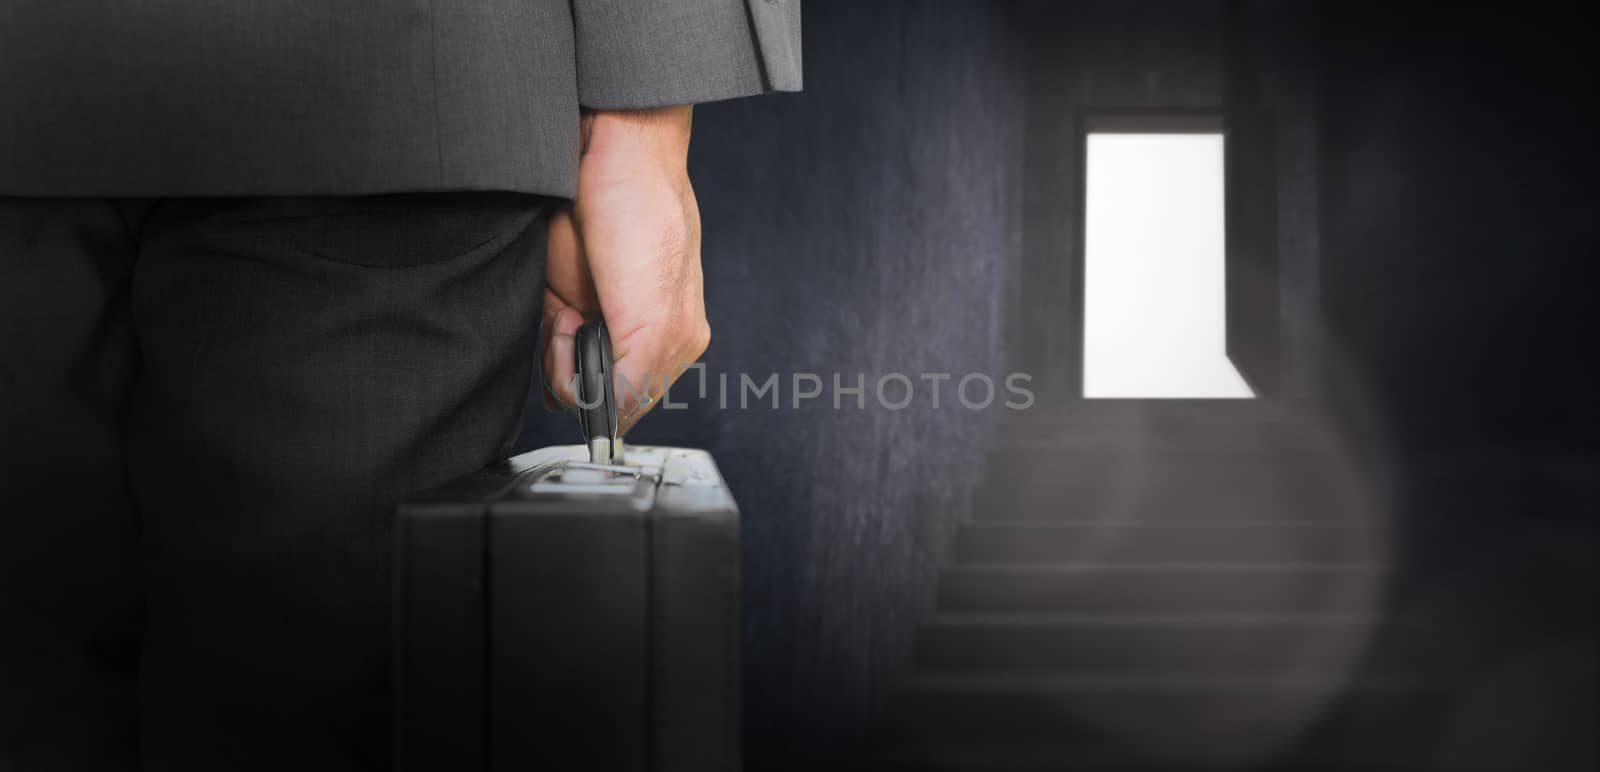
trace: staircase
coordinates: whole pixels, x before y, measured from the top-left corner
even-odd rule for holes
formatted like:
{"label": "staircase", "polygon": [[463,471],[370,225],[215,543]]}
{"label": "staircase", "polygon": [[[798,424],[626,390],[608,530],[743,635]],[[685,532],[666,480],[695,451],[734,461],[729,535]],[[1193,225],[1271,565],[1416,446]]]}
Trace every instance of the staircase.
{"label": "staircase", "polygon": [[973,497],[973,519],[959,527],[939,576],[935,614],[918,628],[911,671],[888,702],[880,769],[945,771],[1411,769],[1417,760],[1413,717],[1426,694],[1419,622],[1387,612],[1392,571],[1372,492],[1335,437],[1289,408],[1252,401],[1087,402],[1076,412],[1018,422],[987,460],[986,480]]}

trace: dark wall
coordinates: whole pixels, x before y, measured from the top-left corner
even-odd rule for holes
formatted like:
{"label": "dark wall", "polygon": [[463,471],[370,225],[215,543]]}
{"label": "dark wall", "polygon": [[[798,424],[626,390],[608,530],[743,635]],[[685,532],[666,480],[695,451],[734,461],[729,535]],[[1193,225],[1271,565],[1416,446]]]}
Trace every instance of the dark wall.
{"label": "dark wall", "polygon": [[1596,91],[1594,69],[1573,19],[1537,12],[1474,10],[1446,12],[1366,9],[1331,13],[1325,122],[1326,282],[1330,310],[1344,339],[1374,359],[1366,375],[1388,397],[1387,419],[1406,443],[1437,448],[1487,444],[1535,446],[1557,451],[1591,447],[1595,381],[1582,353],[1579,334],[1592,325],[1586,276],[1598,242],[1592,221],[1600,197],[1583,164],[1594,156],[1594,124],[1583,107]]}
{"label": "dark wall", "polygon": [[[704,259],[713,341],[705,360],[712,377],[710,400],[673,392],[692,406],[681,412],[656,410],[630,439],[710,448],[744,512],[750,769],[769,769],[844,750],[902,654],[948,530],[964,509],[989,433],[1006,409],[961,410],[946,383],[938,411],[921,380],[912,406],[896,411],[879,407],[869,392],[867,410],[857,410],[852,396],[836,412],[828,395],[791,410],[791,373],[841,374],[847,387],[863,372],[869,391],[882,373],[982,373],[1003,377],[1002,286],[1020,248],[1021,95],[1020,54],[1005,4],[976,2],[808,2],[805,7],[806,92],[697,108],[691,167],[704,221]],[[717,408],[716,373],[781,376],[783,407]],[[531,411],[522,447],[577,440],[575,421]]]}
{"label": "dark wall", "polygon": [[1448,626],[1462,673],[1440,732],[1462,742],[1440,754],[1465,768],[1567,768],[1580,757],[1593,764],[1595,573],[1596,394],[1592,265],[1600,246],[1593,220],[1600,207],[1594,181],[1595,127],[1582,106],[1597,93],[1591,43],[1577,18],[1526,8],[1443,10],[1331,3],[1325,26],[1327,65],[1322,113],[1323,285],[1329,337],[1327,385],[1336,402],[1366,402],[1378,418],[1374,446],[1387,449],[1396,523],[1404,530],[1407,592],[1426,598]]}
{"label": "dark wall", "polygon": [[1330,332],[1353,360],[1346,366],[1375,397],[1390,441],[1405,451],[1426,456],[1513,451],[1568,458],[1589,457],[1594,448],[1596,382],[1586,335],[1592,331],[1590,265],[1600,243],[1592,222],[1600,199],[1586,165],[1595,158],[1593,124],[1581,106],[1595,91],[1594,70],[1572,19],[1538,13],[1480,10],[1447,12],[1343,7],[1329,13],[1323,131],[1323,282]]}

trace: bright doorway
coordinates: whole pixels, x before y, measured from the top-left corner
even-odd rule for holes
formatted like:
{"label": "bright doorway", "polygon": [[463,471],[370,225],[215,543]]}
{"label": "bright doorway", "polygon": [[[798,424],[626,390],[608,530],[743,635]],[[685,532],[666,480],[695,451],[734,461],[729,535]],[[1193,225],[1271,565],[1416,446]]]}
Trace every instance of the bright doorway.
{"label": "bright doorway", "polygon": [[1083,393],[1086,398],[1251,398],[1254,394],[1227,355],[1225,276],[1225,138],[1218,121],[1188,115],[1178,121],[1142,120],[1090,123],[1084,138],[1083,223]]}

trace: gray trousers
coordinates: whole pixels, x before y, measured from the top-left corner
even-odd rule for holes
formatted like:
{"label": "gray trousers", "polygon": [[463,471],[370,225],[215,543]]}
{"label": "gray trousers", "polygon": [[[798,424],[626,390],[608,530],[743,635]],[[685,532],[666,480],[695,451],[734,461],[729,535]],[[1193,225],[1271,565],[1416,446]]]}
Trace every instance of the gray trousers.
{"label": "gray trousers", "polygon": [[533,374],[549,198],[486,193],[312,199],[100,200],[0,198],[0,770],[224,770],[383,769],[388,762],[390,518],[401,496],[488,464],[509,452]]}

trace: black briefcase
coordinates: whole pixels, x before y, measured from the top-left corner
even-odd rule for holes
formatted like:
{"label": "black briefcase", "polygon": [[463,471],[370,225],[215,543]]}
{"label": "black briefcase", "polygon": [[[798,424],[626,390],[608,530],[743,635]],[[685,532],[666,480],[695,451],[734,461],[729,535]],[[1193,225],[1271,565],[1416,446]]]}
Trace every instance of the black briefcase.
{"label": "black briefcase", "polygon": [[398,510],[394,606],[395,768],[402,770],[550,770],[562,772],[710,772],[740,768],[738,511],[709,454],[694,449],[629,446],[617,463],[592,463],[588,446],[574,445],[540,449],[412,498]]}

